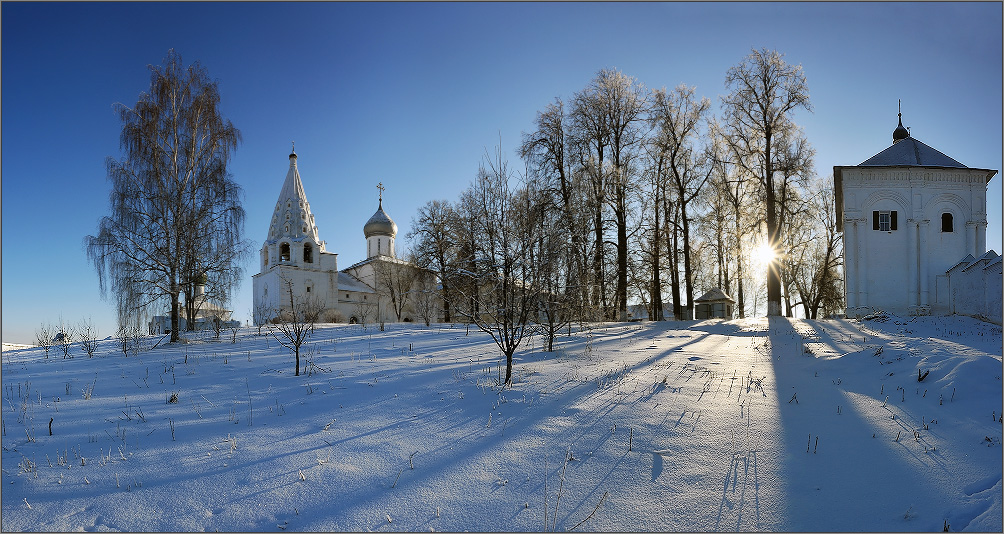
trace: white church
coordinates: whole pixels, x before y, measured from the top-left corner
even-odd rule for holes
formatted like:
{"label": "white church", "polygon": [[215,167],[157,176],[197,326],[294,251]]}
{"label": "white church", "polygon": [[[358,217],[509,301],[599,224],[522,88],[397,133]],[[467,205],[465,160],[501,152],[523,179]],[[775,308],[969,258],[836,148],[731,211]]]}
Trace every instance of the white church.
{"label": "white church", "polygon": [[325,242],[321,240],[303,186],[297,165],[296,151],[289,155],[289,166],[269,225],[268,234],[260,251],[260,273],[253,275],[254,323],[261,324],[289,311],[291,289],[294,302],[314,301],[321,310],[320,321],[352,323],[418,321],[415,304],[402,294],[410,291],[386,287],[387,273],[395,269],[400,272],[409,271],[411,284],[423,288],[434,287],[435,282],[431,272],[397,258],[395,247],[397,224],[383,211],[381,183],[378,209],[362,228],[367,244],[367,258],[343,270],[338,270],[337,254],[327,251]]}
{"label": "white church", "polygon": [[997,170],[968,167],[913,137],[903,125],[901,112],[899,124],[893,132],[892,145],[855,166],[833,166],[837,231],[843,231],[846,314],[850,317],[860,317],[880,310],[902,315],[945,315],[957,313],[979,317],[1001,324],[1001,257],[992,251],[986,251],[986,198],[988,182],[997,174]]}

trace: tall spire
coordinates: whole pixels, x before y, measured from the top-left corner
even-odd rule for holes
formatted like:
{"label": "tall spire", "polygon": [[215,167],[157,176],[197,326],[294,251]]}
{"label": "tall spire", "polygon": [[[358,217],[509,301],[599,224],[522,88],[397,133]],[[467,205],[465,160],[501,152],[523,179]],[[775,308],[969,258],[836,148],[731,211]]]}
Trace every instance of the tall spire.
{"label": "tall spire", "polygon": [[910,133],[908,129],[903,126],[902,122],[901,103],[901,99],[898,100],[898,116],[899,120],[897,128],[893,131],[893,145],[900,141],[909,137],[910,137]]}
{"label": "tall spire", "polygon": [[317,230],[303,186],[297,164],[297,156],[294,149],[289,156],[289,166],[286,177],[280,191],[270,225],[267,241],[273,241],[283,238],[295,239],[311,238],[315,241],[319,242]]}

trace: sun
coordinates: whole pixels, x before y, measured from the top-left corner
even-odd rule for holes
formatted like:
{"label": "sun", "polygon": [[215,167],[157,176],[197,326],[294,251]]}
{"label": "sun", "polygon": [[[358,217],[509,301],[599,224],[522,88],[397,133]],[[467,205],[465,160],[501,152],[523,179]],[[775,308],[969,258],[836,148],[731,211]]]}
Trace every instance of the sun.
{"label": "sun", "polygon": [[777,256],[775,250],[766,243],[762,243],[753,250],[753,256],[759,269],[766,269],[770,264],[776,260]]}

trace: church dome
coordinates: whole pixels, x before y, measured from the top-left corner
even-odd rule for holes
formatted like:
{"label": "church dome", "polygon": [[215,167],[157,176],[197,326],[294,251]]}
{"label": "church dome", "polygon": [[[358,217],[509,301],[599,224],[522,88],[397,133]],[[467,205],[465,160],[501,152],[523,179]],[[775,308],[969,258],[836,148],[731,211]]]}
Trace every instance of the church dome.
{"label": "church dome", "polygon": [[382,199],[375,214],[368,220],[364,226],[364,234],[366,238],[377,235],[383,235],[395,237],[397,232],[397,225],[384,211],[382,207]]}
{"label": "church dome", "polygon": [[910,133],[908,129],[903,126],[901,116],[901,112],[899,115],[899,122],[897,127],[893,133],[893,142],[894,144],[904,139],[910,137]]}

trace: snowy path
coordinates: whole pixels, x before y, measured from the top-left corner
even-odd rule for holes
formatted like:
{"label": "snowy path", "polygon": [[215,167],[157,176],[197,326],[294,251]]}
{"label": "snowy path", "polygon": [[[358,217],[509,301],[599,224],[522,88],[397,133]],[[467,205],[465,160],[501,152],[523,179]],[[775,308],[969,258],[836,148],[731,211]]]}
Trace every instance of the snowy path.
{"label": "snowy path", "polygon": [[[937,530],[950,521],[952,530],[1001,527],[1001,328],[963,319],[876,322],[760,320],[605,325],[561,337],[554,355],[530,348],[517,354],[513,388],[498,392],[497,350],[485,335],[463,330],[394,325],[386,332],[343,326],[319,328],[307,355],[326,372],[294,378],[290,354],[246,330],[236,344],[209,340],[157,349],[126,359],[106,341],[104,356],[42,359],[37,349],[3,353],[3,530],[464,530],[487,531],[570,529],[594,513],[578,530],[726,531],[769,530]],[[924,382],[917,382],[917,369],[932,371]],[[164,402],[176,391],[179,403]]]}

